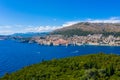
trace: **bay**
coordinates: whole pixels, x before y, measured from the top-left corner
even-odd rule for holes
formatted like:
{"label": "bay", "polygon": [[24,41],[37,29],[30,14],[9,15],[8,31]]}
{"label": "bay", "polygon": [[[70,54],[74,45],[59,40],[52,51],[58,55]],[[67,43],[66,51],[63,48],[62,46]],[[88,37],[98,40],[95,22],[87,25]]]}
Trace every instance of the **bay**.
{"label": "bay", "polygon": [[76,46],[46,46],[35,44],[22,43],[10,40],[0,40],[0,76],[2,76],[6,73],[11,73],[16,71],[26,66],[28,66],[34,64],[39,63],[43,60],[47,60],[63,58],[68,57],[83,55],[96,53],[101,52],[103,52],[109,54],[113,53],[116,54],[120,54],[120,46],[92,46],[88,45]]}

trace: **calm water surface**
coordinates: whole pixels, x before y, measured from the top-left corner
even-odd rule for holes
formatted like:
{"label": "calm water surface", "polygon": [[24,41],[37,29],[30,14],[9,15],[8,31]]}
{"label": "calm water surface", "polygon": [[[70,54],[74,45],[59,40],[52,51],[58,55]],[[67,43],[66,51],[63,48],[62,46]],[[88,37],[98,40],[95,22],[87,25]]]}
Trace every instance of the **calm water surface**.
{"label": "calm water surface", "polygon": [[83,55],[93,53],[102,52],[109,53],[113,53],[120,54],[120,47],[101,46],[67,46],[69,47],[63,46],[43,46],[35,44],[20,43],[15,41],[7,40],[1,40],[0,43],[0,76],[2,76],[6,73],[10,73],[18,70],[26,66],[37,63],[41,62],[43,59],[46,60],[50,60],[56,58],[61,58],[75,56]]}

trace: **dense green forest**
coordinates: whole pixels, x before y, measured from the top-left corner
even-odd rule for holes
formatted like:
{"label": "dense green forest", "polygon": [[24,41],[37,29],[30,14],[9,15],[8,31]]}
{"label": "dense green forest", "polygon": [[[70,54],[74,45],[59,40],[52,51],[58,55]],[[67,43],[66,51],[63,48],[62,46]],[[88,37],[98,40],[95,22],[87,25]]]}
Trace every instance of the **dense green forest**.
{"label": "dense green forest", "polygon": [[95,32],[89,31],[84,31],[80,29],[67,29],[69,30],[56,31],[50,34],[59,34],[70,37],[74,35],[82,36],[86,36],[90,34],[103,34],[103,36],[106,36],[113,35],[117,37],[118,36],[120,36],[120,32],[107,32],[105,31],[101,32],[97,32],[93,31]]}
{"label": "dense green forest", "polygon": [[89,54],[89,55],[73,57],[61,59],[54,59],[50,61],[44,61],[41,63],[32,65],[28,67],[26,67],[18,71],[11,74],[7,74],[0,80],[120,80],[120,57],[119,55],[111,54],[98,53],[96,54]]}

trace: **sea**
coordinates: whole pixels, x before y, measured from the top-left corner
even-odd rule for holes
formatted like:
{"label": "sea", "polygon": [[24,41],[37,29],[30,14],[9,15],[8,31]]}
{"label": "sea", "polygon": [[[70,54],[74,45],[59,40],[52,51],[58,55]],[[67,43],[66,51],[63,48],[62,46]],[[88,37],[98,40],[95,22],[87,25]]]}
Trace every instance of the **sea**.
{"label": "sea", "polygon": [[44,60],[48,60],[64,58],[68,57],[79,56],[81,55],[94,54],[92,53],[96,54],[100,52],[103,52],[107,54],[114,54],[112,53],[119,55],[120,55],[120,46],[93,46],[89,45],[73,46],[50,46],[40,45],[33,43],[32,44],[26,43],[21,43],[17,41],[11,40],[0,40],[0,77],[4,76],[6,73],[10,73],[15,72],[23,68],[24,67],[34,64],[42,62]]}

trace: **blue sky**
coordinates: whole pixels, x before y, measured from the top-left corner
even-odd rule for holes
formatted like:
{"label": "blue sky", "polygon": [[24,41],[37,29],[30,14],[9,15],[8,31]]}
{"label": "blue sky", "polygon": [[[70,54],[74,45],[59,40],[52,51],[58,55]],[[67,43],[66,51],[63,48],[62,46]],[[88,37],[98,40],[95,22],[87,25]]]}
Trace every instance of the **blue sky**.
{"label": "blue sky", "polygon": [[19,32],[40,32],[49,31],[53,30],[57,28],[63,27],[63,25],[67,25],[82,21],[93,21],[102,22],[100,21],[109,22],[111,21],[116,22],[120,22],[120,0],[0,0],[0,34],[9,34]]}

